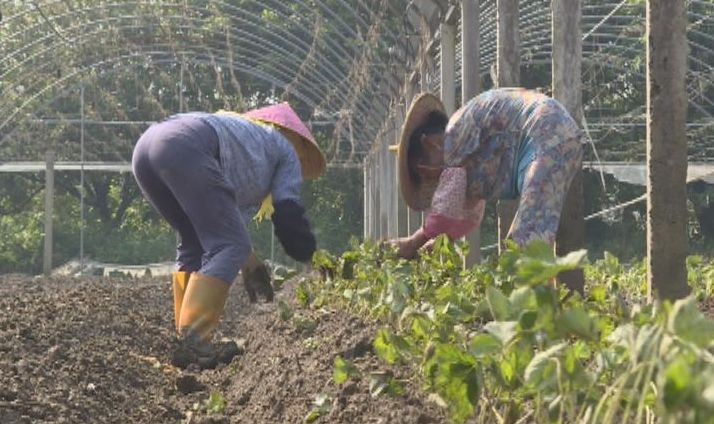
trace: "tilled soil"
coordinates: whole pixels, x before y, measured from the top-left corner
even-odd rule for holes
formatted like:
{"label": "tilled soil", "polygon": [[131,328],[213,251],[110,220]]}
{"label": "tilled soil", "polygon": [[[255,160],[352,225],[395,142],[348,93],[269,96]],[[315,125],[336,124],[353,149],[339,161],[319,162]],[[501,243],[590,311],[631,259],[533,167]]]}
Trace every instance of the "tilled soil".
{"label": "tilled soil", "polygon": [[[0,275],[0,423],[302,423],[314,407],[313,403],[318,395],[329,396],[316,423],[447,423],[444,411],[429,400],[416,382],[408,380],[406,370],[397,369],[395,377],[404,382],[405,394],[371,396],[369,373],[387,371],[370,349],[376,326],[341,312],[309,311],[293,307],[279,314],[278,301],[293,305],[293,286],[289,284],[277,294],[275,304],[249,304],[243,286],[234,286],[218,336],[235,339],[246,351],[229,365],[210,371],[178,370],[170,365],[169,358],[175,342],[171,288],[168,279],[44,278]],[[337,355],[353,361],[363,377],[337,386],[332,379],[334,360]]]}

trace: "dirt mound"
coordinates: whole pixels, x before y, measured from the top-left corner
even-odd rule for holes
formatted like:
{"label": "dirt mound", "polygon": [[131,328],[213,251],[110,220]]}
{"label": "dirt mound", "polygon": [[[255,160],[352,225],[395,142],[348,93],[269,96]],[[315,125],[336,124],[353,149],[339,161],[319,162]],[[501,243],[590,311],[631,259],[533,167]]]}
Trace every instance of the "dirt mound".
{"label": "dirt mound", "polygon": [[[369,372],[386,370],[373,354],[371,344],[374,326],[342,313],[299,310],[278,306],[278,301],[292,302],[292,287],[289,283],[278,295],[275,303],[253,305],[246,303],[247,296],[242,287],[234,286],[220,335],[239,341],[246,351],[228,366],[205,372],[181,371],[169,365],[169,357],[174,341],[170,286],[168,281],[152,279],[63,278],[41,279],[19,276],[0,276],[0,423],[58,422],[179,423],[301,423],[312,410],[321,412],[316,422],[343,423],[446,423],[444,411],[427,400],[416,384],[406,379],[407,373],[397,369],[395,379],[404,378],[405,394],[371,396]],[[353,361],[364,377],[337,386],[332,379],[334,358],[338,355]],[[314,400],[321,395],[322,408],[315,407]]]}

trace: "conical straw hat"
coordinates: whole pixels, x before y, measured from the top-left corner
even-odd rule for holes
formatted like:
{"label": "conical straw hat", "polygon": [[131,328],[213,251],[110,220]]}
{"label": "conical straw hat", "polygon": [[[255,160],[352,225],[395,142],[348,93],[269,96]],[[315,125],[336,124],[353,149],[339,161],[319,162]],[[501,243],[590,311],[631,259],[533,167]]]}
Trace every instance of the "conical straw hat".
{"label": "conical straw hat", "polygon": [[407,205],[414,210],[418,211],[422,211],[430,207],[431,203],[431,199],[436,188],[435,184],[416,183],[410,176],[408,164],[408,158],[409,140],[414,130],[423,123],[431,112],[436,111],[446,114],[445,107],[438,97],[430,93],[422,93],[412,102],[403,125],[401,132],[398,152],[399,174],[399,183],[402,194]]}
{"label": "conical straw hat", "polygon": [[307,179],[311,179],[319,177],[325,170],[326,166],[326,160],[317,143],[309,130],[289,104],[286,102],[248,111],[243,114],[244,117],[277,126],[286,137],[293,145],[300,159],[303,177]]}

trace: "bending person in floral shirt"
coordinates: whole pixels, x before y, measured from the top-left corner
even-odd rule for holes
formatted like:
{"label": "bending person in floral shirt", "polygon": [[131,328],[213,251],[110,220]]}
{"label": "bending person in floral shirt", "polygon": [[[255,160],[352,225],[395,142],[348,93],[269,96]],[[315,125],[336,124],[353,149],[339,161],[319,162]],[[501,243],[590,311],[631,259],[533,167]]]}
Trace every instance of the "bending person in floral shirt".
{"label": "bending person in floral shirt", "polygon": [[440,234],[446,234],[452,239],[459,239],[481,225],[486,200],[520,198],[519,206],[507,237],[522,245],[537,239],[554,244],[562,207],[571,182],[582,161],[581,130],[563,106],[555,100],[535,91],[518,88],[501,88],[484,92],[471,100],[448,119],[440,99],[430,94],[422,94],[412,104],[402,131],[399,149],[400,187],[406,202],[412,209],[419,211],[429,209],[424,225],[411,236],[394,240],[402,257],[413,258],[418,249]]}

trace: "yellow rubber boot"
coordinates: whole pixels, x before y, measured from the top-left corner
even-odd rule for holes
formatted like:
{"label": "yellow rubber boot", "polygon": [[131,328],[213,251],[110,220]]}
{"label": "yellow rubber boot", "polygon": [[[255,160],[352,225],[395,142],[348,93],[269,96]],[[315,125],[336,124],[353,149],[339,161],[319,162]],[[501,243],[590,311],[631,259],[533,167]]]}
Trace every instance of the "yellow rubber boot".
{"label": "yellow rubber boot", "polygon": [[229,364],[235,356],[243,352],[233,340],[222,341],[214,345],[211,341],[214,332],[222,316],[229,290],[230,284],[220,279],[197,273],[192,273],[187,284],[178,320],[179,336],[178,344],[172,356],[172,364],[180,368],[187,368],[191,366],[196,366],[201,369],[208,369],[215,368],[220,363]]}
{"label": "yellow rubber boot", "polygon": [[174,272],[172,275],[172,284],[174,300],[175,322],[175,327],[178,334],[179,328],[179,319],[183,301],[185,293],[189,278],[191,274],[190,272],[182,272]]}
{"label": "yellow rubber boot", "polygon": [[197,273],[191,273],[183,299],[178,322],[179,334],[184,337],[189,336],[198,337],[206,342],[210,341],[223,313],[230,286],[227,282],[217,278]]}

